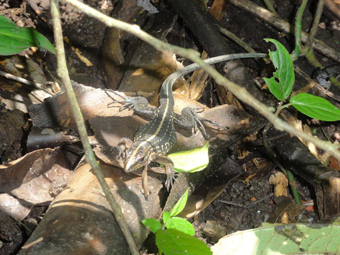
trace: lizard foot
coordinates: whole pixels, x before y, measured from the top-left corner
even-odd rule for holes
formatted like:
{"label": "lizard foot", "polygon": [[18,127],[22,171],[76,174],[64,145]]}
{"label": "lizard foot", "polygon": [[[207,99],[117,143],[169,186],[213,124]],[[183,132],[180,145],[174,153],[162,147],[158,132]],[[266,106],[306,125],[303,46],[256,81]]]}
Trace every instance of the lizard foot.
{"label": "lizard foot", "polygon": [[131,146],[134,143],[128,138],[121,138],[118,143],[117,148],[119,152],[118,154],[118,158],[120,158],[124,160],[125,162],[127,155],[127,151]]}
{"label": "lizard foot", "polygon": [[[118,100],[113,97],[106,92],[106,94],[114,101],[107,105],[108,108],[113,107],[119,107],[119,111],[122,111],[126,109],[130,110],[134,108],[135,104],[135,100],[132,98],[127,97],[122,93],[115,91],[110,91],[114,94],[122,98],[122,100]],[[121,104],[121,106],[117,106],[113,104]]]}
{"label": "lizard foot", "polygon": [[169,192],[171,187],[173,187],[176,177],[176,175],[173,171],[172,174],[167,175],[165,183],[165,186],[168,192]]}

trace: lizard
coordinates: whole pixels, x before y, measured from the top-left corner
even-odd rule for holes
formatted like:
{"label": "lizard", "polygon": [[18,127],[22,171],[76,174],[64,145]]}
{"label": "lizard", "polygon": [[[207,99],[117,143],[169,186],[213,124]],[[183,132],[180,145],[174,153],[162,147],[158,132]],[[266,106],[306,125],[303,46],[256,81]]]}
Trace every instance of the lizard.
{"label": "lizard", "polygon": [[[216,126],[221,127],[216,123],[198,116],[194,109],[189,107],[184,108],[180,114],[174,113],[174,98],[172,90],[173,85],[177,79],[202,67],[195,63],[187,66],[169,75],[162,84],[160,90],[159,98],[160,103],[158,108],[150,107],[146,98],[140,96],[134,97],[127,97],[120,93],[114,92],[124,99],[116,102],[124,104],[120,109],[133,109],[134,113],[151,119],[149,123],[142,125],[135,134],[133,143],[129,138],[123,138],[118,142],[119,157],[125,159],[124,170],[128,174],[144,167],[142,174],[142,180],[144,193],[147,197],[149,194],[147,182],[147,170],[150,163],[155,162],[165,165],[165,173],[167,176],[165,186],[169,190],[174,178],[174,166],[172,161],[166,155],[176,142],[177,139],[174,125],[184,128],[197,130],[198,125],[204,137],[207,137],[202,121],[212,123]],[[204,62],[209,65],[234,59],[251,58],[263,58],[269,55],[265,53],[241,53],[235,54],[223,55],[207,59]]]}

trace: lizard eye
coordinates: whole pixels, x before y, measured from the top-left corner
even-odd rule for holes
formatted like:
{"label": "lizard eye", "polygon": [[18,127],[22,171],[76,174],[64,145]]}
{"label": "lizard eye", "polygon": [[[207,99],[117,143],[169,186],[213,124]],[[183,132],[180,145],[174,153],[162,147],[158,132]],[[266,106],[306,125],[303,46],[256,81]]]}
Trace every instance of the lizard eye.
{"label": "lizard eye", "polygon": [[139,159],[138,162],[140,163],[144,162],[145,157],[143,157]]}

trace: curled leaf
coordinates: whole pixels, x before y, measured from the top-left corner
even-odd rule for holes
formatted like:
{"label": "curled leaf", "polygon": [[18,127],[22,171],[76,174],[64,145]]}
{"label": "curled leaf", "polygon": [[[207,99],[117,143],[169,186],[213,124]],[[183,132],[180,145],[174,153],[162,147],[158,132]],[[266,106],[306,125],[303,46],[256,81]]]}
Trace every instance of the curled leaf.
{"label": "curled leaf", "polygon": [[176,152],[168,155],[168,156],[174,163],[174,165],[175,171],[180,172],[186,172],[191,173],[195,172],[200,171],[206,168],[209,162],[208,151],[209,145],[208,141],[203,147],[195,149],[184,151]]}

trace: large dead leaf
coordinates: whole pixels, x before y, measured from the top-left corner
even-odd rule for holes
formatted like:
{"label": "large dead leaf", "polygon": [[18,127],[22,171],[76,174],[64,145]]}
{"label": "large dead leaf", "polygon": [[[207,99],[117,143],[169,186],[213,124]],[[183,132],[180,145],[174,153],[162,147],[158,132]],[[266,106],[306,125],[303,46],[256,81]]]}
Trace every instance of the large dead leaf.
{"label": "large dead leaf", "polygon": [[[45,149],[32,152],[17,160],[11,162],[5,165],[0,165],[0,193],[5,193],[1,196],[0,205],[0,210],[8,213],[19,220],[24,218],[28,214],[29,210],[25,210],[23,207],[30,209],[33,205],[52,201],[56,195],[60,193],[66,186],[69,177],[71,176],[72,172],[69,168],[68,162],[63,153],[59,148],[55,149]],[[7,207],[9,203],[11,206]]]}
{"label": "large dead leaf", "polygon": [[[102,192],[96,177],[92,173],[89,164],[83,164],[77,169],[68,186],[53,202],[43,219],[31,236],[19,254],[129,254],[128,247],[120,229]],[[141,182],[141,178],[134,175],[124,173],[117,168],[100,163],[100,166],[115,198],[122,208],[122,211],[134,238],[139,247],[148,234],[148,230],[141,224],[141,220],[152,217],[156,218],[160,215],[161,211],[160,203],[164,197],[161,191],[162,185],[160,181],[153,178],[149,178],[150,195],[147,200],[141,192],[142,187]]]}

